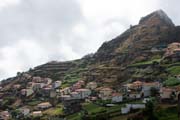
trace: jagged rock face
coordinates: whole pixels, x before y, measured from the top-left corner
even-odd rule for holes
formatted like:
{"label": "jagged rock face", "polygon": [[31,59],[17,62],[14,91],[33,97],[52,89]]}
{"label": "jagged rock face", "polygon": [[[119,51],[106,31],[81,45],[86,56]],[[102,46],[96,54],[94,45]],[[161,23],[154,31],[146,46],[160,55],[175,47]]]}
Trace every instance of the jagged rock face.
{"label": "jagged rock face", "polygon": [[162,10],[158,10],[141,19],[138,25],[132,27],[116,38],[108,42],[105,42],[100,48],[95,55],[96,60],[99,61],[107,61],[118,57],[120,61],[122,61],[123,64],[125,61],[128,63],[128,59],[131,60],[130,58],[136,59],[135,58],[142,54],[142,50],[144,52],[150,52],[150,51],[153,47],[157,47],[157,48],[166,46],[170,43],[176,41],[176,28],[171,20]]}
{"label": "jagged rock face", "polygon": [[154,25],[169,26],[174,27],[175,26],[171,19],[167,16],[165,12],[161,10],[157,10],[159,11],[156,11],[150,14],[145,17],[141,18],[140,22],[139,23],[139,24],[148,25]]}

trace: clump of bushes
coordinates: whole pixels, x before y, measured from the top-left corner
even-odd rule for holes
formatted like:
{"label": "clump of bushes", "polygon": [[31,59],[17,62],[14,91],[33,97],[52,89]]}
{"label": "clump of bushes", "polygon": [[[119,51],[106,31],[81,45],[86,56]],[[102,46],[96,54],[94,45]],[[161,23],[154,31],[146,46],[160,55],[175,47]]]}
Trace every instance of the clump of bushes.
{"label": "clump of bushes", "polygon": [[162,83],[166,86],[174,86],[180,84],[180,80],[176,79],[178,78],[172,77],[167,77],[169,78]]}

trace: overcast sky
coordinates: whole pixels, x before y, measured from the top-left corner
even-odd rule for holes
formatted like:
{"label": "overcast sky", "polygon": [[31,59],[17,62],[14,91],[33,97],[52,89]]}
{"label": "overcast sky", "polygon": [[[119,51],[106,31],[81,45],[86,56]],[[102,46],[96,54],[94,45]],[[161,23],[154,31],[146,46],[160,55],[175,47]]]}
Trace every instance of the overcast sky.
{"label": "overcast sky", "polygon": [[111,0],[0,0],[0,80],[9,77],[16,75],[17,71],[25,71],[37,65],[39,65],[49,61],[56,60],[60,61],[69,60],[80,58],[86,54],[95,52],[104,41],[110,40],[120,34],[132,24],[133,25],[137,24],[140,18],[158,9],[163,9],[172,19],[176,25],[180,25],[180,14],[179,10],[180,0]]}

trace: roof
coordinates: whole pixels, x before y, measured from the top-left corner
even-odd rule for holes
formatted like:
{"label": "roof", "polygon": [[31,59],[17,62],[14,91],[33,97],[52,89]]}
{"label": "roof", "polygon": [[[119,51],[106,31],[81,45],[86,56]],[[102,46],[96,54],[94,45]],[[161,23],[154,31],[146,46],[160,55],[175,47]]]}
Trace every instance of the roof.
{"label": "roof", "polygon": [[133,84],[142,85],[144,83],[140,81],[136,81],[134,82],[133,83]]}
{"label": "roof", "polygon": [[81,83],[85,83],[84,82],[83,80],[81,80],[77,82]]}
{"label": "roof", "polygon": [[143,84],[143,85],[150,86],[155,86],[159,85],[159,82],[146,82],[144,83]]}
{"label": "roof", "polygon": [[112,89],[110,88],[103,88],[99,90],[108,91],[112,91]]}
{"label": "roof", "polygon": [[122,93],[113,93],[112,95],[113,97],[118,96],[122,96]]}
{"label": "roof", "polygon": [[11,114],[7,111],[2,111],[1,113],[0,111],[0,115],[7,117],[11,116],[9,115]]}
{"label": "roof", "polygon": [[162,92],[173,92],[175,90],[171,88],[162,87],[164,88],[161,88]]}
{"label": "roof", "polygon": [[34,114],[42,114],[42,111],[33,111],[35,112],[31,112]]}
{"label": "roof", "polygon": [[129,83],[123,86],[130,87],[134,85],[130,83]]}
{"label": "roof", "polygon": [[78,92],[71,92],[71,94],[78,94]]}
{"label": "roof", "polygon": [[68,98],[66,97],[70,98],[72,96],[68,95],[63,95],[60,97],[66,98],[64,97]]}
{"label": "roof", "polygon": [[63,89],[61,90],[64,90],[71,89],[69,88],[71,87],[67,87]]}
{"label": "roof", "polygon": [[2,111],[1,114],[6,115],[4,114],[9,114],[9,112],[7,111]]}
{"label": "roof", "polygon": [[38,104],[38,106],[50,106],[52,105],[48,102],[46,102]]}
{"label": "roof", "polygon": [[55,81],[55,83],[62,83],[62,81]]}
{"label": "roof", "polygon": [[18,87],[22,85],[18,84],[15,84],[14,86],[18,86]]}
{"label": "roof", "polygon": [[42,89],[47,90],[51,90],[53,88],[49,87],[45,87]]}
{"label": "roof", "polygon": [[87,84],[91,85],[98,84],[95,82],[90,82]]}
{"label": "roof", "polygon": [[178,42],[174,42],[169,45],[180,45],[180,43]]}
{"label": "roof", "polygon": [[179,85],[175,87],[176,91],[180,91],[180,85]]}
{"label": "roof", "polygon": [[76,91],[78,92],[83,91],[91,91],[88,89],[77,89]]}
{"label": "roof", "polygon": [[20,108],[18,109],[29,109],[28,106],[24,106]]}
{"label": "roof", "polygon": [[21,89],[21,92],[23,92],[27,91],[27,89]]}
{"label": "roof", "polygon": [[180,51],[180,48],[176,48],[178,49],[174,49],[173,51]]}

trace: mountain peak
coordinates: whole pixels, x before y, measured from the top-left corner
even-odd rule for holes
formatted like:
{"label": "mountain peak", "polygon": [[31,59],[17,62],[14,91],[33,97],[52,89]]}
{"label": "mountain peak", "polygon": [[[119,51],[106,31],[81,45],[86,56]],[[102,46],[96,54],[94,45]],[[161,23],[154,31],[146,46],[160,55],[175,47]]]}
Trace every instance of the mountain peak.
{"label": "mountain peak", "polygon": [[160,9],[160,10],[155,11],[148,15],[144,17],[142,17],[139,23],[139,24],[152,25],[162,25],[171,26],[175,26],[173,22],[172,21],[164,11]]}

